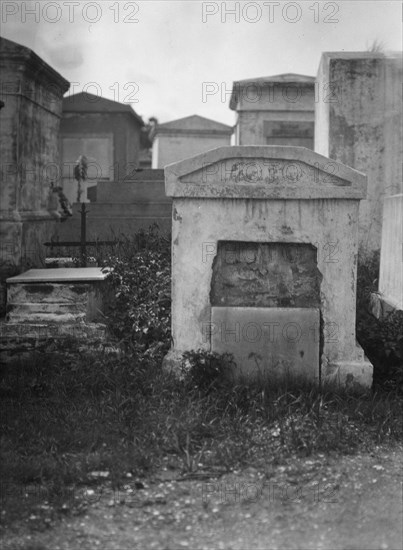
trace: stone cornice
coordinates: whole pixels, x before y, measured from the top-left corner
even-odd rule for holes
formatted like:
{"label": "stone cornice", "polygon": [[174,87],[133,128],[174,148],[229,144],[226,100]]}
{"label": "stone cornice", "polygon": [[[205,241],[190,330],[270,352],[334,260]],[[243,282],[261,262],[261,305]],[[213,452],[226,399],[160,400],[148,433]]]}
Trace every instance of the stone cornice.
{"label": "stone cornice", "polygon": [[60,97],[69,89],[70,83],[59,73],[49,65],[34,52],[30,49],[8,40],[0,38],[0,67],[4,70],[12,63],[14,70],[17,74],[23,74],[45,86],[50,84],[60,91]]}
{"label": "stone cornice", "polygon": [[167,196],[195,198],[261,199],[342,199],[359,200],[366,197],[367,177],[362,173],[303,147],[279,146],[235,146],[217,148],[191,158],[165,166],[165,189]]}
{"label": "stone cornice", "polygon": [[229,105],[230,109],[236,111],[239,101],[239,97],[242,93],[243,90],[251,86],[255,86],[259,89],[267,88],[265,89],[274,88],[284,88],[292,86],[314,90],[315,86],[315,83],[310,81],[290,81],[286,82],[282,81],[275,81],[258,79],[254,80],[252,79],[245,81],[237,81],[233,82],[233,86]]}

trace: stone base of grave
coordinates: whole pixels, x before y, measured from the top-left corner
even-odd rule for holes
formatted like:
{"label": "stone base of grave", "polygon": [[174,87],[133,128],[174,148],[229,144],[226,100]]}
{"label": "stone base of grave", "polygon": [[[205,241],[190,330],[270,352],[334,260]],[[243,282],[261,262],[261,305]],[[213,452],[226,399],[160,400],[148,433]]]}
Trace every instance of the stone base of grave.
{"label": "stone base of grave", "polygon": [[4,363],[9,363],[15,360],[27,359],[31,357],[33,352],[49,352],[53,350],[64,343],[67,345],[73,340],[77,342],[79,346],[85,346],[85,350],[107,350],[113,348],[108,333],[106,325],[99,323],[12,323],[2,321],[0,324],[0,360]]}
{"label": "stone base of grave", "polygon": [[11,323],[2,321],[0,324],[0,338],[3,340],[7,339],[14,340],[21,340],[28,339],[37,341],[51,339],[73,338],[84,340],[104,340],[107,336],[107,328],[105,324],[99,323],[54,323],[50,324],[40,323]]}
{"label": "stone base of grave", "polygon": [[[345,389],[360,393],[367,391],[372,387],[373,377],[373,366],[366,357],[361,347],[357,343],[357,352],[356,356],[353,360],[328,363],[321,368],[320,384],[322,387],[338,389]],[[164,358],[162,367],[165,372],[171,373],[181,379],[186,369],[186,362],[183,357],[183,351],[171,349]],[[319,383],[318,377],[298,377],[297,373],[294,373],[295,380],[303,382],[308,380],[314,383]],[[262,379],[262,372],[255,376],[249,374],[248,379]],[[234,380],[239,379],[239,375],[234,372]],[[281,380],[281,377],[272,380]],[[263,372],[263,380],[265,378]],[[267,377],[269,381],[272,379]]]}
{"label": "stone base of grave", "polygon": [[371,388],[373,380],[373,366],[365,355],[363,350],[357,342],[356,347],[356,357],[349,361],[339,361],[326,363],[322,368],[321,376],[322,386],[327,386],[342,387],[350,390],[359,391],[365,391]]}

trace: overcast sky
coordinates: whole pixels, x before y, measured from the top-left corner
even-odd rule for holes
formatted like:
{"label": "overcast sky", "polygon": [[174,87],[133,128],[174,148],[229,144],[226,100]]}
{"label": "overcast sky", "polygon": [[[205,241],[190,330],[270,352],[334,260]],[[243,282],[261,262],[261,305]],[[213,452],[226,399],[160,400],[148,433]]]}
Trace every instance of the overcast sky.
{"label": "overcast sky", "polygon": [[311,0],[294,2],[274,1],[216,2],[149,0],[133,2],[124,0],[104,0],[12,1],[2,0],[2,36],[31,48],[74,85],[69,93],[85,91],[130,104],[146,121],[151,115],[164,122],[185,116],[197,114],[229,124],[235,124],[235,115],[228,107],[232,81],[291,72],[315,76],[322,51],[366,51],[376,40],[387,51],[401,51],[402,10],[401,1],[358,1],[316,2]]}

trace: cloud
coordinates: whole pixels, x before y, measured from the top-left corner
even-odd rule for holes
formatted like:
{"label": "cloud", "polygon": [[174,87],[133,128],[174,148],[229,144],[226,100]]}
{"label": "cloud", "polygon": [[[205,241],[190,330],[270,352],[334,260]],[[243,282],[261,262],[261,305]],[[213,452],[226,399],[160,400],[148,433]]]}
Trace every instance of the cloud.
{"label": "cloud", "polygon": [[[74,94],[85,89],[87,83],[97,83],[104,97],[124,102],[131,90],[124,87],[134,82],[139,86],[133,107],[146,118],[154,114],[164,121],[196,113],[231,124],[235,115],[227,106],[233,80],[290,72],[315,75],[322,51],[362,50],[376,38],[386,43],[386,49],[399,50],[401,42],[401,8],[398,2],[351,1],[337,2],[337,13],[332,16],[338,23],[326,24],[336,3],[296,2],[302,8],[301,20],[294,24],[287,21],[280,6],[276,7],[274,22],[270,22],[267,5],[262,12],[262,18],[253,23],[255,2],[242,1],[242,16],[237,23],[234,15],[229,13],[223,18],[223,11],[232,9],[236,2],[211,2],[209,7],[216,6],[218,11],[204,22],[202,17],[203,3],[199,1],[183,2],[99,0],[95,2],[81,2],[75,9],[74,21],[70,21],[69,8],[79,2],[46,2],[13,0],[7,4],[17,6],[15,15],[9,15],[2,29],[3,35],[32,49],[74,84]],[[207,102],[202,101],[202,82],[215,82],[225,93],[209,97]],[[40,22],[36,23],[34,15],[27,16],[26,23],[22,21],[23,5],[31,9],[40,6]],[[92,25],[87,20],[95,17],[95,4],[102,8],[102,17]],[[62,18],[54,24],[46,21],[55,17],[55,5],[59,5],[62,12]],[[137,23],[128,22],[133,5],[138,5]],[[290,7],[287,18],[292,18],[295,11]]]}
{"label": "cloud", "polygon": [[142,85],[147,86],[157,86],[158,82],[156,78],[153,77],[146,73],[142,72],[133,71],[133,68],[129,68],[125,71],[127,82],[135,82]]}
{"label": "cloud", "polygon": [[48,48],[48,53],[51,64],[52,64],[60,68],[61,70],[66,69],[73,69],[78,68],[82,65],[84,61],[84,57],[81,49],[79,46],[68,44],[70,45],[58,45],[52,48]]}

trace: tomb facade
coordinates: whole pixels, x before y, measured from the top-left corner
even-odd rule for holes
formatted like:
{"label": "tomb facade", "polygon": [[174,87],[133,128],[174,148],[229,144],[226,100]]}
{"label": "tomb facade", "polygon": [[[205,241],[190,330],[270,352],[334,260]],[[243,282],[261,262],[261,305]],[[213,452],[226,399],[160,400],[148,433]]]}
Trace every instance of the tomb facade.
{"label": "tomb facade", "polygon": [[290,73],[278,75],[234,81],[230,101],[230,109],[237,112],[237,120],[235,128],[235,145],[286,145],[303,146],[312,149],[314,144],[315,96],[315,77]]}
{"label": "tomb facade", "polygon": [[302,147],[278,146],[236,146],[219,148],[165,167],[165,193],[173,199],[172,226],[172,348],[165,359],[165,368],[174,369],[180,364],[183,351],[199,350],[234,354],[237,375],[251,377],[262,376],[272,379],[289,375],[318,382],[367,387],[372,384],[372,366],[365,357],[355,338],[356,266],[358,246],[358,207],[366,192],[366,175]]}
{"label": "tomb facade", "polygon": [[231,136],[233,132],[232,127],[210,119],[196,115],[192,115],[180,119],[171,121],[161,124],[155,125],[150,135],[153,141],[152,150],[152,168],[156,169],[162,168],[166,165],[221,146],[230,145]]}

